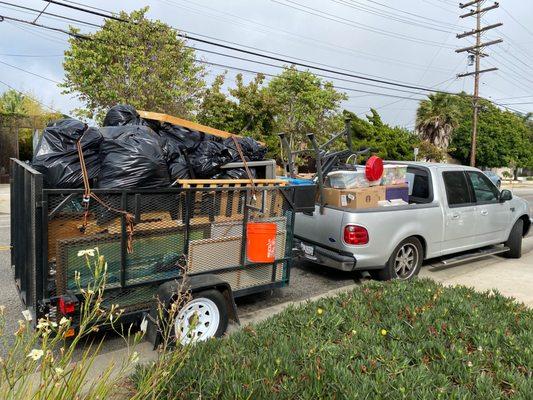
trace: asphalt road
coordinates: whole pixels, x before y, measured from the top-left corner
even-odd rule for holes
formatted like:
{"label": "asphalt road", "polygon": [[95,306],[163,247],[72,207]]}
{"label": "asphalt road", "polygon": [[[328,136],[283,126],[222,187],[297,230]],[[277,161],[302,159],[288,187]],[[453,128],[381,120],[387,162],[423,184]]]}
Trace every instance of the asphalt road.
{"label": "asphalt road", "polygon": [[[265,293],[248,296],[237,301],[239,314],[244,315],[259,309],[290,301],[302,300],[338,287],[360,282],[367,278],[367,274],[355,273],[345,273],[317,266],[307,263],[294,264],[291,274],[291,282],[288,287]],[[22,316],[23,307],[14,284],[12,269],[10,264],[9,239],[9,214],[0,212],[0,305],[6,306],[6,333],[16,331],[17,322]],[[102,349],[103,353],[118,349],[124,346],[122,340],[112,335],[105,342]],[[531,210],[533,206],[533,188],[526,189],[514,189],[513,193],[529,201]]]}

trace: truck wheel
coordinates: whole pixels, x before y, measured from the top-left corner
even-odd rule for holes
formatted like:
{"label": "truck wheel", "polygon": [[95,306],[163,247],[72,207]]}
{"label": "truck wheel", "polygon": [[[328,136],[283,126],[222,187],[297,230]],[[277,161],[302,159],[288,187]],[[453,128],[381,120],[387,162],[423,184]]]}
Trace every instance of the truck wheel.
{"label": "truck wheel", "polygon": [[503,256],[509,258],[520,258],[521,256],[522,243],[523,223],[524,223],[522,219],[519,219],[514,225],[510,233],[508,240],[503,244],[511,249],[503,254]]}
{"label": "truck wheel", "polygon": [[371,271],[371,275],[376,279],[381,280],[388,280],[395,279],[408,280],[419,274],[423,259],[423,249],[419,239],[412,237],[404,240],[396,247],[388,261],[385,268],[377,270]]}
{"label": "truck wheel", "polygon": [[193,293],[193,298],[182,307],[177,314],[174,324],[174,332],[176,341],[184,345],[188,344],[194,341],[204,341],[214,337],[221,337],[226,331],[228,324],[228,313],[224,296],[217,290],[207,290],[196,293]]}

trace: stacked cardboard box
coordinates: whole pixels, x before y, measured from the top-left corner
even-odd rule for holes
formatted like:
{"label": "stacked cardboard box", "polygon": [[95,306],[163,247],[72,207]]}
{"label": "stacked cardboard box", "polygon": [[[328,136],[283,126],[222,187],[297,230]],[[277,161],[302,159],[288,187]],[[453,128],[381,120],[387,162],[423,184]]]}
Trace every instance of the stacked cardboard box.
{"label": "stacked cardboard box", "polygon": [[374,186],[374,187],[347,189],[324,188],[323,192],[325,204],[337,207],[356,209],[371,208],[377,207],[380,200],[385,200],[386,192],[385,187],[381,186]]}

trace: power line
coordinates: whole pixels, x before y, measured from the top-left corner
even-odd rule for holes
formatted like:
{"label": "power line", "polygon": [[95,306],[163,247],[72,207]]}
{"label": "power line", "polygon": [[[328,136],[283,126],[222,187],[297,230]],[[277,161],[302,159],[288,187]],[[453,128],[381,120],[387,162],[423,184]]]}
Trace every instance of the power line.
{"label": "power line", "polygon": [[30,71],[24,69],[18,66],[13,65],[5,62],[4,61],[0,61],[0,64],[2,64],[12,68],[32,75],[43,79],[54,83],[60,84],[62,83],[51,78],[46,77]]}
{"label": "power line", "polygon": [[434,46],[440,45],[438,42],[427,40],[412,36],[401,34],[396,32],[379,29],[338,16],[310,7],[301,4],[290,0],[283,0],[286,2],[282,2],[278,0],[270,0],[278,4],[304,12],[308,14],[356,28],[380,34],[389,37],[397,39],[401,39],[416,43]]}
{"label": "power line", "polygon": [[391,14],[378,9],[366,6],[356,2],[348,2],[344,0],[330,0],[333,2],[357,10],[365,12],[370,14],[379,16],[388,20],[395,21],[413,26],[416,26],[431,30],[448,33],[452,33],[454,31],[442,29],[435,24],[428,25],[428,23],[407,18],[400,17],[394,14]]}
{"label": "power line", "polygon": [[[43,106],[56,113],[63,114],[61,111],[55,109],[50,106],[47,105],[36,98],[32,97],[34,96],[28,96],[34,101]],[[26,94],[10,85],[0,80],[0,83],[4,85],[10,89],[15,91],[20,94],[26,96]]]}
{"label": "power line", "polygon": [[[193,47],[187,46],[188,47],[195,50],[232,58],[264,65],[279,68],[283,68],[283,66],[263,62],[255,60],[252,60],[236,56],[205,49],[201,49]],[[404,89],[389,88],[364,82],[360,82],[332,76],[320,74],[315,74],[321,77],[328,79],[333,79],[358,84],[380,88],[387,90],[399,91],[407,93],[414,93]],[[69,35],[73,35],[78,38],[85,39],[92,39],[88,36],[77,34],[73,34],[72,32],[59,29],[60,32]],[[308,64],[307,68],[312,68],[326,71],[337,74],[351,76],[348,74],[340,73],[336,71],[317,67]],[[9,17],[4,18],[12,19],[18,22],[25,23],[45,28],[50,28],[41,24],[34,24],[29,21],[26,21]],[[371,78],[366,78],[362,80],[374,81],[380,83],[385,83],[385,81]],[[387,82],[388,85],[397,86],[409,87],[409,85],[398,84],[398,83]],[[424,88],[413,86],[414,89],[426,91]],[[292,61],[287,61],[288,63],[299,64]],[[58,31],[58,28],[51,28],[52,29]],[[271,56],[266,58],[272,58]],[[283,59],[277,59],[281,61]]]}
{"label": "power line", "polygon": [[[267,35],[273,34],[281,34],[294,37],[293,40],[297,40],[315,48],[318,46],[329,50],[333,50],[337,53],[349,53],[375,61],[381,64],[388,64],[393,63],[400,66],[423,70],[424,66],[403,60],[386,57],[382,54],[378,55],[357,50],[343,46],[337,43],[333,44],[314,38],[289,31],[279,27],[273,27],[251,19],[222,10],[217,9],[203,4],[199,4],[192,1],[179,0],[182,4],[169,0],[157,0],[163,4],[174,7],[179,7],[180,10],[186,10],[201,15],[204,19],[206,16],[213,18],[218,22],[225,21],[233,25],[237,24],[241,27],[255,33],[261,32]],[[434,67],[434,71],[439,71],[445,73],[451,72],[451,70],[440,67]],[[238,23],[241,21],[258,26],[266,29],[253,28],[246,24]],[[200,10],[190,7],[191,5],[202,8]],[[221,15],[231,17],[229,18],[220,17]],[[205,36],[200,34],[196,33],[197,36]],[[211,10],[214,14],[206,11]],[[241,44],[242,48],[247,46]],[[268,53],[268,51],[264,50],[263,51]]]}
{"label": "power line", "polygon": [[[243,49],[234,45],[228,45],[204,39],[189,35],[185,35],[177,31],[177,35],[186,39],[223,48],[229,50],[240,52],[255,56],[306,68],[348,77],[363,80],[411,89],[433,92],[444,92],[437,90],[414,85],[399,83],[383,78],[374,78],[362,75],[359,73],[350,73],[339,71],[330,66],[323,67],[310,64],[315,62],[306,60],[300,61],[295,61],[293,56],[292,60],[285,55],[277,56],[272,56],[255,51]],[[73,6],[53,0],[45,0],[65,7],[72,8]],[[76,9],[84,12],[101,16],[102,14],[87,10],[77,6]],[[107,17],[121,22],[130,23],[130,21],[113,16],[105,16]],[[448,94],[453,94],[455,93],[445,92]]]}

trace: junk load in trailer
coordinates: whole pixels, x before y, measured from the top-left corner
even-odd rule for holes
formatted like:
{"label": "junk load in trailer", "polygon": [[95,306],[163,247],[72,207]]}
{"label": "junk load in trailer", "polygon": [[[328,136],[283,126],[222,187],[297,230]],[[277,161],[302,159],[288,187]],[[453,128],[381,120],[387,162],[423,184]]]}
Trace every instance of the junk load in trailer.
{"label": "junk load in trailer", "polygon": [[[104,128],[89,127],[76,119],[64,119],[51,123],[44,131],[31,165],[43,174],[46,187],[53,188],[77,188],[84,187],[79,155],[78,141],[81,145],[81,150],[92,186],[104,188],[141,188],[168,187],[178,179],[211,178],[239,179],[245,178],[241,167],[234,170],[223,169],[224,165],[234,162],[249,161],[263,161],[267,150],[262,144],[249,137],[242,137],[163,114],[142,112],[145,117],[141,116],[134,107],[127,105],[117,105],[110,109],[104,119]],[[275,176],[262,176],[254,166],[249,169],[251,179],[255,177],[271,179]]]}
{"label": "junk load in trailer", "polygon": [[[238,138],[234,148],[224,143],[232,134],[164,115],[135,111],[129,106],[110,110],[103,128],[88,128],[78,121],[69,120],[52,124],[46,131],[32,166],[15,159],[11,160],[12,197],[11,224],[12,263],[21,298],[36,322],[46,316],[60,320],[63,316],[72,319],[72,327],[76,329],[83,297],[80,289],[93,281],[91,273],[78,251],[97,247],[107,262],[107,280],[102,307],[109,308],[114,304],[125,310],[122,321],[140,320],[148,316],[148,338],[157,343],[157,298],[169,307],[179,290],[190,290],[195,304],[209,305],[211,312],[205,321],[217,329],[193,325],[191,332],[185,332],[181,322],[189,320],[187,304],[177,315],[174,336],[185,344],[193,338],[202,340],[223,334],[230,318],[237,320],[234,298],[284,286],[289,283],[295,212],[314,210],[315,193],[282,179],[250,178],[245,157],[241,168],[220,170],[213,159],[206,160],[208,167],[199,161],[199,150],[213,143],[229,156],[223,162],[235,160],[235,152],[245,155],[252,164],[265,155],[261,144]],[[194,175],[197,169],[230,175],[237,169],[236,179],[171,179]],[[62,165],[66,172],[62,177],[56,165]]]}

